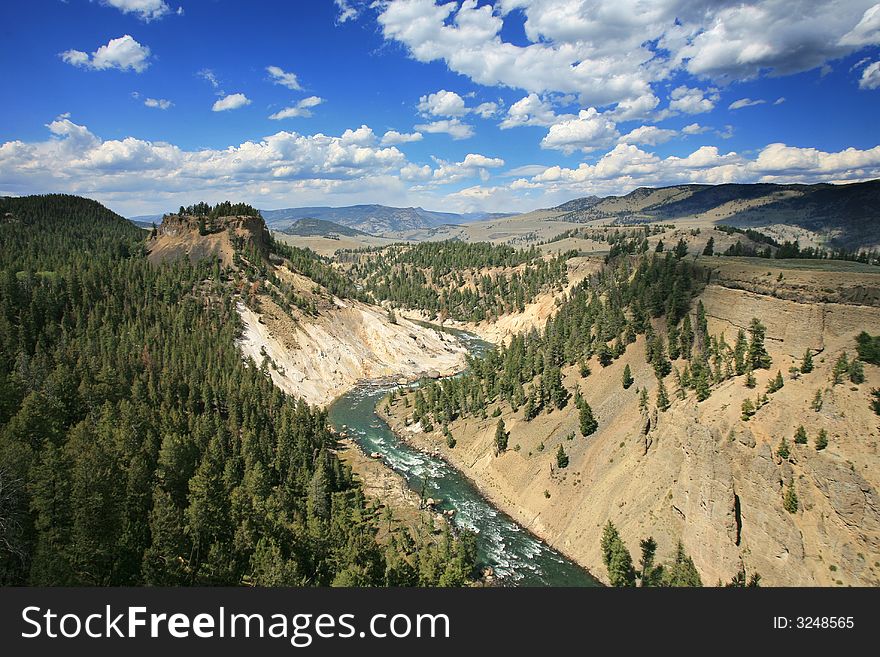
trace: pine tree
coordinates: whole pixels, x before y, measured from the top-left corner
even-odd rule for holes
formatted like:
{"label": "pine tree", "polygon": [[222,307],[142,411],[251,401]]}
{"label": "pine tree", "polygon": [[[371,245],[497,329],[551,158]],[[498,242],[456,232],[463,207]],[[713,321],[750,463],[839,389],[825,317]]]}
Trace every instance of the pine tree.
{"label": "pine tree", "polygon": [[640,567],[638,574],[641,587],[656,587],[661,585],[663,568],[654,564],[656,553],[657,545],[652,536],[640,541],[641,554]]}
{"label": "pine tree", "polygon": [[747,398],[743,400],[741,407],[741,418],[743,421],[747,421],[754,415],[755,411],[754,404],[750,398]]}
{"label": "pine tree", "polygon": [[749,326],[750,341],[748,351],[748,362],[753,369],[768,369],[772,363],[772,359],[767,352],[764,343],[766,330],[763,324],[757,318],[753,318]]}
{"label": "pine tree", "polygon": [[714,253],[714,237],[710,236],[707,242],[703,251],[703,256],[712,256]]}
{"label": "pine tree", "polygon": [[783,500],[783,506],[786,511],[792,514],[797,512],[799,504],[797,495],[794,486],[794,479],[791,479],[786,489]]}
{"label": "pine tree", "polygon": [[687,244],[683,238],[681,238],[676,245],[673,252],[676,259],[680,260],[685,257],[688,253],[688,248]]}
{"label": "pine tree", "polygon": [[807,374],[812,372],[814,368],[811,350],[808,348],[805,352],[801,362],[800,370],[803,374]]}
{"label": "pine tree", "polygon": [[861,361],[857,359],[853,359],[850,363],[849,370],[849,377],[851,382],[855,384],[862,384],[865,380],[864,369]]}
{"label": "pine tree", "polygon": [[496,454],[500,454],[507,450],[508,444],[509,434],[506,430],[504,420],[500,418],[496,426],[495,438]]}
{"label": "pine tree", "polygon": [[827,447],[828,443],[828,439],[827,432],[824,428],[819,430],[815,443],[815,447],[817,451],[823,450]]}
{"label": "pine tree", "polygon": [[787,441],[784,436],[781,440],[776,452],[778,457],[783,460],[787,460],[790,455],[790,448]]}
{"label": "pine tree", "polygon": [[676,555],[673,563],[664,569],[662,580],[664,586],[673,587],[702,587],[702,581],[692,559],[686,553],[683,544],[679,541],[676,548]]}
{"label": "pine tree", "polygon": [[634,381],[629,364],[626,364],[623,373],[622,383],[624,389],[628,389],[632,385]]}
{"label": "pine tree", "polygon": [[631,587],[636,585],[636,576],[632,561],[631,555],[621,539],[613,523],[609,520],[605,526],[600,544],[604,563],[608,571],[609,583],[615,587]]}
{"label": "pine tree", "polygon": [[643,412],[647,411],[648,403],[648,398],[647,391],[646,387],[642,387],[639,392],[639,409]]}
{"label": "pine tree", "polygon": [[795,436],[794,440],[795,444],[807,444],[807,435],[803,425],[800,425],[795,432]]}
{"label": "pine tree", "polygon": [[734,368],[737,375],[745,374],[747,369],[746,360],[748,345],[745,332],[741,329],[739,329],[735,343],[734,350]]}
{"label": "pine tree", "polygon": [[748,363],[746,373],[745,387],[752,389],[756,387],[757,383],[753,370],[750,363]]}
{"label": "pine tree", "polygon": [[665,412],[670,406],[670,402],[666,388],[662,379],[658,381],[658,386],[656,403],[657,407],[661,412]]}
{"label": "pine tree", "polygon": [[844,376],[850,372],[850,364],[846,352],[843,352],[836,361],[832,371],[832,382],[834,386],[842,383]]}
{"label": "pine tree", "polygon": [[563,469],[567,467],[569,463],[569,458],[564,449],[561,443],[557,449],[556,458],[557,468]]}
{"label": "pine tree", "polygon": [[591,407],[588,402],[584,400],[579,412],[579,420],[580,430],[583,436],[586,437],[594,433],[598,427],[598,422],[593,413]]}
{"label": "pine tree", "polygon": [[818,412],[822,410],[823,404],[823,397],[821,389],[817,389],[814,395],[813,399],[811,403],[811,407],[814,411]]}
{"label": "pine tree", "polygon": [[768,383],[767,388],[767,392],[772,394],[776,392],[781,389],[784,385],[784,381],[782,376],[781,371],[777,371],[777,375],[772,379]]}

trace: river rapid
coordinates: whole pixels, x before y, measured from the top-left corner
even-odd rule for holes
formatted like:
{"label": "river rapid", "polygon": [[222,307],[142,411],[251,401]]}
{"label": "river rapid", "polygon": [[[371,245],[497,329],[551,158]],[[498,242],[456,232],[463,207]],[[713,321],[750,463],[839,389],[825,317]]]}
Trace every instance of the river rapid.
{"label": "river rapid", "polygon": [[[429,497],[442,500],[438,510],[454,510],[453,523],[458,527],[476,532],[478,553],[481,563],[492,567],[501,584],[509,586],[597,586],[597,582],[588,572],[531,534],[502,512],[492,506],[466,477],[442,459],[421,451],[407,444],[397,437],[376,413],[377,403],[392,390],[402,386],[379,382],[363,382],[336,400],[329,409],[329,421],[337,431],[344,431],[357,442],[365,453],[379,452],[388,466],[403,476],[410,488]],[[442,329],[454,333],[476,356],[492,346],[469,333]]]}

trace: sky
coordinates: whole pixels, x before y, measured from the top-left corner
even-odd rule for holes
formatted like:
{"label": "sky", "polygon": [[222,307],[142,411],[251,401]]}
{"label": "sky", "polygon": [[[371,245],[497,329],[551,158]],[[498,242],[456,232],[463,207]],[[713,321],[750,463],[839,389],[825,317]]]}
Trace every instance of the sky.
{"label": "sky", "polygon": [[176,0],[31,0],[0,5],[0,70],[4,91],[0,111],[0,195],[64,192],[95,198],[125,216],[161,213],[198,201],[240,200],[261,208],[372,203],[447,211],[527,211],[590,195],[625,194],[640,186],[737,182],[848,182],[880,177],[880,4],[871,0],[434,0],[300,0],[294,1]]}

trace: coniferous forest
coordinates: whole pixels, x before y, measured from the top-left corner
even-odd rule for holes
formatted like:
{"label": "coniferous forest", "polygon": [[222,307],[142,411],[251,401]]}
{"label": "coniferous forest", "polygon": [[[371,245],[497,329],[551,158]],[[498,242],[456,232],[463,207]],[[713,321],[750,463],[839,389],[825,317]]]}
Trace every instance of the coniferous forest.
{"label": "coniferous forest", "polygon": [[340,257],[353,263],[350,273],[376,301],[389,301],[399,307],[418,309],[464,321],[481,321],[507,313],[521,311],[541,293],[551,289],[560,289],[567,279],[567,260],[576,253],[568,253],[546,259],[537,248],[518,250],[510,246],[478,242],[442,241],[403,246],[393,246],[379,252],[367,250],[343,252]]}
{"label": "coniferous forest", "polygon": [[[220,271],[213,263],[151,265],[143,255],[145,232],[91,200],[55,195],[0,200],[0,537],[0,581],[4,584],[56,585],[462,585],[472,574],[476,557],[470,536],[427,539],[406,534],[378,543],[376,512],[335,454],[325,412],[281,393],[255,363],[243,361],[235,344],[239,330],[233,270]],[[210,216],[227,210],[201,206],[198,213]]]}

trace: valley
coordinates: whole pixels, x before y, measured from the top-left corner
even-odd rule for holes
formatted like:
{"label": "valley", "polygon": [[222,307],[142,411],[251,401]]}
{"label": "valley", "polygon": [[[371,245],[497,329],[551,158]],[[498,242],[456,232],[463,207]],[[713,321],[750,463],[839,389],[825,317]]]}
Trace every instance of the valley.
{"label": "valley", "polygon": [[[3,566],[8,582],[399,585],[590,584],[669,586],[757,581],[766,586],[880,586],[880,366],[872,336],[880,332],[880,283],[874,223],[852,233],[832,216],[848,192],[857,209],[875,190],[867,184],[837,188],[680,186],[600,199],[590,197],[524,215],[453,218],[409,207],[301,208],[267,215],[245,204],[195,204],[140,229],[85,198],[54,196],[4,200],[3,352],[2,470],[28,483],[6,512],[23,528]],[[88,513],[52,510],[47,476],[73,491],[102,490]],[[616,568],[624,552],[635,560],[649,538],[656,542],[655,571]],[[107,557],[100,570],[89,570],[88,554],[99,548]],[[130,480],[121,507],[114,498],[118,478]],[[60,238],[75,221],[84,222],[74,242]],[[92,307],[103,312],[104,325],[86,321]],[[792,218],[809,201],[809,219]]]}

